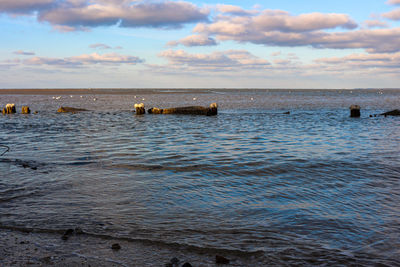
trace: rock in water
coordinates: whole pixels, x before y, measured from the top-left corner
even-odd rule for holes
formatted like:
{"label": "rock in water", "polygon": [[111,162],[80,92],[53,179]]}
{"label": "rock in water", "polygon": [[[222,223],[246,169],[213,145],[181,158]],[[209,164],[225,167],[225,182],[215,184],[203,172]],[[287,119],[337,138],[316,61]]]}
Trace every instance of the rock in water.
{"label": "rock in water", "polygon": [[83,111],[87,111],[89,110],[80,108],[66,107],[62,107],[62,106],[56,111],[59,113],[65,113],[69,112],[74,113]]}
{"label": "rock in water", "polygon": [[110,247],[114,250],[120,250],[121,248],[121,246],[117,243],[114,244]]}
{"label": "rock in water", "polygon": [[228,264],[230,263],[229,259],[226,258],[222,256],[216,255],[215,259],[215,263],[218,264]]}
{"label": "rock in water", "polygon": [[74,233],[74,230],[73,229],[69,229],[65,231],[62,237],[63,240],[67,240],[69,237],[70,236]]}
{"label": "rock in water", "polygon": [[30,114],[31,112],[29,107],[27,106],[22,106],[22,114]]}

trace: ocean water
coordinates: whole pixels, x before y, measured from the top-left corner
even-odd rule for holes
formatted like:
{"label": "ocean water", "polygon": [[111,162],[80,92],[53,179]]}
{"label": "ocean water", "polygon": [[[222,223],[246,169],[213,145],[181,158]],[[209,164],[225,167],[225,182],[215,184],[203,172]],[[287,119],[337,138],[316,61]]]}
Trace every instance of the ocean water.
{"label": "ocean water", "polygon": [[[0,116],[0,144],[10,146],[10,151],[0,157],[0,228],[60,230],[79,226],[88,233],[157,244],[172,244],[194,250],[221,251],[243,258],[241,262],[247,266],[280,265],[366,265],[399,266],[400,255],[400,117],[368,116],[400,107],[400,90],[153,90],[145,91],[131,90],[124,93],[81,94],[64,94],[57,100],[54,95],[0,95],[0,104],[16,103],[18,111],[22,105],[29,105],[37,114]],[[219,103],[219,114],[213,117],[182,115],[134,115],[133,104],[141,102],[149,108]],[[73,114],[59,114],[55,112],[59,106],[87,107],[90,111]],[[353,103],[361,106],[362,118],[349,118],[349,107]]]}

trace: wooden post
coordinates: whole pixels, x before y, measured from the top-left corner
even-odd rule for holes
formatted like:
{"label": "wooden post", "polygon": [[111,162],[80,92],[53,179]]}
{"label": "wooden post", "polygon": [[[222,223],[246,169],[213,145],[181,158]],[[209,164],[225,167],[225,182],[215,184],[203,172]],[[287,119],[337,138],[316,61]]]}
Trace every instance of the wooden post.
{"label": "wooden post", "polygon": [[134,107],[136,110],[136,115],[141,115],[145,114],[145,108],[143,103],[139,103],[141,104],[135,104]]}
{"label": "wooden post", "polygon": [[29,107],[27,106],[22,106],[22,114],[30,114],[31,112]]}
{"label": "wooden post", "polygon": [[2,113],[5,114],[9,114],[16,113],[16,109],[15,104],[7,104],[5,108],[3,108]]}
{"label": "wooden post", "polygon": [[360,111],[361,107],[360,109],[360,106],[356,105],[351,105],[350,108],[350,117],[359,117],[361,116]]}

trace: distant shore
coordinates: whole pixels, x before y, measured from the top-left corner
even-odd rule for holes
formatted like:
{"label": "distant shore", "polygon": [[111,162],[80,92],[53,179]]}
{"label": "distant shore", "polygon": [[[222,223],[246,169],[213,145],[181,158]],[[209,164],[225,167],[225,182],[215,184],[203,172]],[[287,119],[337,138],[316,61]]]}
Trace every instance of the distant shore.
{"label": "distant shore", "polygon": [[191,92],[196,91],[196,93],[207,93],[211,90],[205,89],[117,89],[103,89],[99,88],[93,89],[89,89],[84,89],[0,89],[0,95],[103,95],[111,94],[114,95],[134,95],[138,94],[142,95],[149,94],[169,94]]}
{"label": "distant shore", "polygon": [[57,88],[53,89],[0,89],[0,95],[95,95],[105,95],[109,94],[116,95],[132,95],[139,94],[143,95],[148,94],[179,94],[196,92],[197,94],[208,93],[215,91],[222,92],[252,91],[258,92],[265,91],[319,91],[323,90],[328,91],[344,91],[359,90],[374,91],[379,90],[396,91],[400,90],[400,88],[369,88],[361,89],[363,88],[349,89],[289,89],[291,88],[283,89],[277,89],[269,88],[271,89],[253,88],[239,88],[235,89],[231,88],[164,88],[82,88],[78,89],[70,88],[66,88],[60,89]]}

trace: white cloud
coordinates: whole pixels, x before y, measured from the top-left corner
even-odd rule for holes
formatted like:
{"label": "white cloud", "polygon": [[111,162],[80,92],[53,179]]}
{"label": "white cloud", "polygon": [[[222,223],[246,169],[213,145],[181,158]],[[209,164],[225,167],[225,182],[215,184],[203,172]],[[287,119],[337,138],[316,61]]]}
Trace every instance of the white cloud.
{"label": "white cloud", "polygon": [[387,28],[390,26],[387,23],[376,19],[374,20],[368,20],[364,21],[363,25],[364,24],[367,28]]}
{"label": "white cloud", "polygon": [[267,67],[271,64],[266,60],[259,58],[244,50],[236,50],[220,51],[207,54],[191,54],[181,50],[168,50],[160,53],[159,56],[167,59],[169,63],[168,67],[183,69],[187,71],[193,70],[212,71],[243,70],[244,69],[257,69],[259,70]]}
{"label": "white cloud", "polygon": [[54,3],[54,0],[1,0],[0,3],[0,12],[5,12],[21,14],[25,13],[29,13],[43,9],[48,8]]}
{"label": "white cloud", "polygon": [[388,0],[386,3],[390,5],[400,5],[400,0]]}
{"label": "white cloud", "polygon": [[19,55],[30,56],[35,55],[35,53],[30,51],[17,50],[19,51],[14,51],[14,54]]}
{"label": "white cloud", "polygon": [[91,53],[93,54],[86,54],[78,56],[62,58],[36,57],[31,58],[23,61],[22,63],[28,65],[44,65],[62,67],[75,67],[87,65],[93,65],[97,64],[106,65],[115,65],[128,64],[133,65],[144,62],[143,60],[135,56],[120,55],[115,53],[105,54]]}
{"label": "white cloud", "polygon": [[93,44],[89,46],[90,48],[97,49],[109,49],[113,48],[105,44],[99,43],[95,43],[97,44]]}
{"label": "white cloud", "polygon": [[[380,29],[360,29],[354,30],[357,25],[348,15],[342,14],[328,14],[316,13],[304,14],[296,16],[291,15],[287,12],[278,10],[266,10],[256,16],[217,16],[213,22],[208,24],[204,23],[200,23],[195,26],[193,30],[196,33],[206,35],[221,42],[231,40],[243,43],[251,43],[272,46],[284,46],[288,47],[305,46],[310,46],[316,48],[324,48],[343,49],[354,48],[367,49],[367,51],[376,53],[381,52],[395,52],[400,50],[398,44],[400,40],[400,28]],[[371,25],[383,27],[385,24],[374,21],[369,24]],[[326,29],[342,28],[346,31],[326,31]]]}
{"label": "white cloud", "polygon": [[217,11],[222,12],[220,13],[225,13],[233,15],[242,15],[240,16],[252,15],[256,14],[260,11],[254,10],[245,10],[242,8],[237,6],[222,4],[218,4],[216,7]]}
{"label": "white cloud", "polygon": [[169,46],[176,46],[180,44],[190,47],[195,46],[212,46],[217,45],[217,42],[212,38],[205,35],[191,35],[181,39],[178,41],[172,41],[167,44]]}
{"label": "white cloud", "polygon": [[138,1],[124,0],[116,1],[118,0],[2,0],[0,3],[0,13],[19,14],[25,14],[37,12],[38,21],[49,22],[56,30],[63,31],[86,30],[91,27],[113,25],[118,25],[122,27],[148,27],[177,28],[187,23],[191,23],[208,20],[209,10],[197,6],[189,2],[168,0],[162,1],[148,1],[142,0]]}
{"label": "white cloud", "polygon": [[209,10],[202,9],[191,3],[187,2],[164,1],[160,2],[144,1],[138,1],[134,2],[128,1],[98,1],[77,1],[77,3],[66,2],[58,5],[55,7],[39,13],[39,20],[48,22],[54,25],[61,25],[73,27],[91,27],[111,25],[119,25],[123,27],[179,27],[186,23],[189,23],[207,20]]}
{"label": "white cloud", "polygon": [[397,9],[393,10],[389,12],[382,14],[383,17],[393,20],[400,20],[400,9]]}

